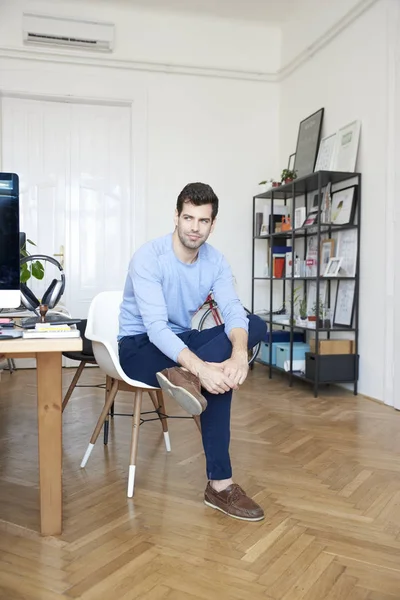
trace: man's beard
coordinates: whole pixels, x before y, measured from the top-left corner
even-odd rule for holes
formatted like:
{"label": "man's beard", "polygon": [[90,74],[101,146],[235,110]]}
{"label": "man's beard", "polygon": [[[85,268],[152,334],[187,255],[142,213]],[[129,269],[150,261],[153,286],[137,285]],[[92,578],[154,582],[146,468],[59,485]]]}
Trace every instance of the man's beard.
{"label": "man's beard", "polygon": [[199,239],[194,240],[190,240],[189,236],[180,231],[179,227],[177,228],[178,234],[178,236],[180,241],[185,248],[192,250],[200,248],[200,247],[206,240],[206,238],[202,237],[197,238]]}

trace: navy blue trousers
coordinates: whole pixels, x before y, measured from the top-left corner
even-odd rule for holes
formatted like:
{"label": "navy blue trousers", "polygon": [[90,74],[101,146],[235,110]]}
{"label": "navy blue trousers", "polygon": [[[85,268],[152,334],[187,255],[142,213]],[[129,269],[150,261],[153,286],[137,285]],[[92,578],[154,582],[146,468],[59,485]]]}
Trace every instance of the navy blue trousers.
{"label": "navy blue trousers", "polygon": [[[208,403],[207,408],[201,415],[202,440],[206,458],[206,468],[208,480],[219,480],[231,478],[232,474],[229,452],[230,436],[230,418],[232,395],[232,390],[221,394],[212,394],[203,388],[202,392]],[[119,345],[119,357],[122,368],[129,377],[156,387],[160,386],[155,376],[157,372],[177,365],[150,342],[146,333],[122,338]],[[186,331],[178,336],[188,347],[195,354],[204,361],[219,363],[230,358],[232,351],[232,345],[224,330],[224,325],[201,331],[195,329]],[[248,347],[251,348],[266,337],[266,323],[254,315],[249,315],[249,330]]]}

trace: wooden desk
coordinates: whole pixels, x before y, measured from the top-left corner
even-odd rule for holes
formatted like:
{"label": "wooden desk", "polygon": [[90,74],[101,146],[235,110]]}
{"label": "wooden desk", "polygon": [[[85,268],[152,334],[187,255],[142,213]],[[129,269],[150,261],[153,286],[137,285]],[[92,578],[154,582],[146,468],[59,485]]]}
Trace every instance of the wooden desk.
{"label": "wooden desk", "polygon": [[39,464],[40,516],[41,534],[45,536],[62,534],[62,351],[82,351],[82,338],[32,339],[20,339],[0,341],[0,355],[4,354],[6,358],[36,358],[37,364],[37,400],[38,422]]}

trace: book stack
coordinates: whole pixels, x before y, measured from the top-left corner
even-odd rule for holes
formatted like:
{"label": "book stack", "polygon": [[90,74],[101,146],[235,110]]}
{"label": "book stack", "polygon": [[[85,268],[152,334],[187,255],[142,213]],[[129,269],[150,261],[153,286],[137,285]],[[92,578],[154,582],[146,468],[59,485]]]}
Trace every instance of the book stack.
{"label": "book stack", "polygon": [[42,338],[76,338],[80,337],[80,331],[76,327],[76,325],[66,325],[43,323],[36,323],[35,328],[26,330],[23,331],[23,338],[31,339]]}

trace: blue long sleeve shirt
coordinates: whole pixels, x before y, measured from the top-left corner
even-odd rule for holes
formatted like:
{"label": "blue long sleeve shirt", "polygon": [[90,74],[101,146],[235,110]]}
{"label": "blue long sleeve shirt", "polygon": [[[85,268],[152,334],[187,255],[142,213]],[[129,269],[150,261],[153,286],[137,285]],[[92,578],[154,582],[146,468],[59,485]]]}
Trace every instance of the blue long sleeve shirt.
{"label": "blue long sleeve shirt", "polygon": [[248,331],[248,319],[234,288],[231,268],[222,254],[206,242],[200,247],[197,260],[191,264],[181,262],[173,252],[172,233],[145,244],[135,252],[130,262],[119,315],[119,339],[128,336],[147,333],[150,341],[176,363],[180,352],[187,347],[177,334],[191,329],[191,322],[194,315],[200,308],[211,290],[223,317],[227,336],[233,328],[242,328]]}

